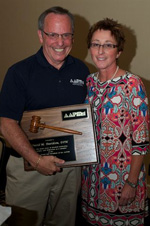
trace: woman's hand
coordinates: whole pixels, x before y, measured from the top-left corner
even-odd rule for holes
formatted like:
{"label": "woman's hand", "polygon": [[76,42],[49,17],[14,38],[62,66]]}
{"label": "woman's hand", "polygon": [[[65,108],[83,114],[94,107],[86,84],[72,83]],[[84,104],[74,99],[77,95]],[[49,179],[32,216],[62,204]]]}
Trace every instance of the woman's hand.
{"label": "woman's hand", "polygon": [[122,190],[121,195],[119,202],[119,206],[122,206],[129,205],[134,201],[136,193],[136,188],[133,188],[128,184],[126,182]]}

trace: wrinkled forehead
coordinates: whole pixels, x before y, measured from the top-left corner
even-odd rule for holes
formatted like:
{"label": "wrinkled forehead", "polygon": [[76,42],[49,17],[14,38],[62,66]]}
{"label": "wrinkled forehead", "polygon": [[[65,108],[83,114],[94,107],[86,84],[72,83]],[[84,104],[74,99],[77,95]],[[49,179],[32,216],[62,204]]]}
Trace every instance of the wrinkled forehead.
{"label": "wrinkled forehead", "polygon": [[72,26],[70,17],[67,15],[51,13],[49,14],[45,17],[44,24],[44,29],[49,29],[46,31],[53,32],[55,31],[53,30],[59,30],[56,32],[61,33],[60,30],[65,30],[65,32],[72,32]]}

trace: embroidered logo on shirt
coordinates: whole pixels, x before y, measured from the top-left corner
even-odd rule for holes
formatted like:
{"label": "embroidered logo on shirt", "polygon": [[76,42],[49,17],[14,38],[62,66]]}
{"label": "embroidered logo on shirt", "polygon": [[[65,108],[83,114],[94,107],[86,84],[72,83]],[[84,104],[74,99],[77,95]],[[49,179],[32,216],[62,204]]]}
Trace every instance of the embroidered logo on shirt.
{"label": "embroidered logo on shirt", "polygon": [[71,79],[70,82],[71,83],[73,84],[71,85],[83,86],[84,85],[84,81],[83,81],[79,79],[73,79],[75,80]]}

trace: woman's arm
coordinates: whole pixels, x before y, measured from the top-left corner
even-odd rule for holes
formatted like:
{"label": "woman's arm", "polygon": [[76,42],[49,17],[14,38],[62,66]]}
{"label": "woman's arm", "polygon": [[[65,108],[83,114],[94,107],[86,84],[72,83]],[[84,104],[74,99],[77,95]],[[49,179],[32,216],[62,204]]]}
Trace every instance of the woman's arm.
{"label": "woman's arm", "polygon": [[[138,180],[140,171],[143,163],[144,155],[132,155],[131,165],[130,172],[128,177],[128,181],[132,183],[133,185],[133,186],[138,184]],[[122,190],[121,197],[119,201],[119,205],[127,205],[131,203],[133,201],[134,201],[136,193],[136,185],[135,188],[130,185],[126,182]]]}

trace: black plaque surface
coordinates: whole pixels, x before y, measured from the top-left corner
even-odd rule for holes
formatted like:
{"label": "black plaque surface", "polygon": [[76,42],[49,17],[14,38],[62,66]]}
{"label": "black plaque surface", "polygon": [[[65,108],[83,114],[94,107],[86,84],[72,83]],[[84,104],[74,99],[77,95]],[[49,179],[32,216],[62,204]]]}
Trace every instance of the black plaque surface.
{"label": "black plaque surface", "polygon": [[76,159],[74,145],[74,140],[72,135],[68,135],[70,136],[63,136],[48,138],[44,138],[32,140],[30,142],[36,151],[41,155],[46,155],[48,156],[53,155],[57,157],[66,161],[75,161]]}

